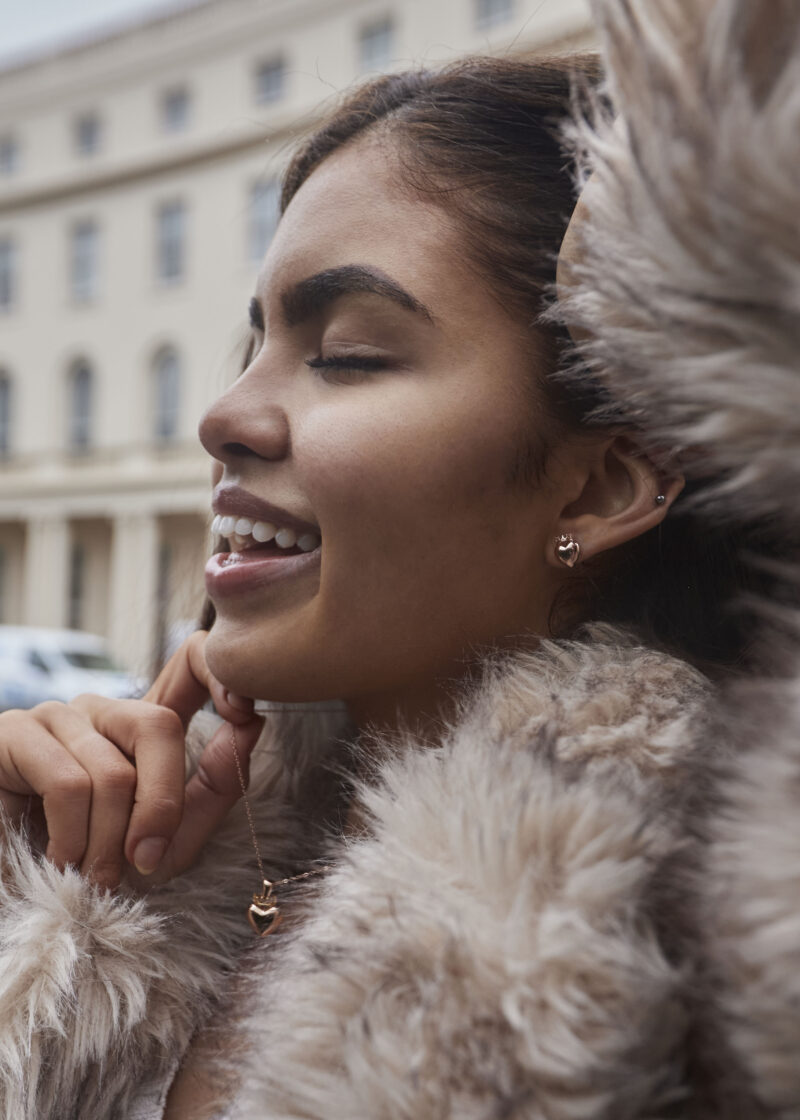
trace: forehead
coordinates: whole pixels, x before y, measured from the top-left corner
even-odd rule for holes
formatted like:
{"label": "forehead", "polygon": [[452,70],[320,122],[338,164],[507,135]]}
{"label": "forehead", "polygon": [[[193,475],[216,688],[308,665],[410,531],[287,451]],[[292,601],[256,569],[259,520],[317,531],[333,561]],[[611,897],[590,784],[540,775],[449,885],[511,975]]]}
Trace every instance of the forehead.
{"label": "forehead", "polygon": [[435,312],[437,318],[463,329],[463,322],[482,316],[485,328],[487,315],[505,316],[467,258],[463,235],[443,208],[411,195],[401,181],[397,156],[387,141],[369,139],[350,144],[326,158],[297,191],[280,222],[264,262],[258,285],[266,304],[278,298],[280,291],[319,271],[354,264],[373,265],[389,275]]}

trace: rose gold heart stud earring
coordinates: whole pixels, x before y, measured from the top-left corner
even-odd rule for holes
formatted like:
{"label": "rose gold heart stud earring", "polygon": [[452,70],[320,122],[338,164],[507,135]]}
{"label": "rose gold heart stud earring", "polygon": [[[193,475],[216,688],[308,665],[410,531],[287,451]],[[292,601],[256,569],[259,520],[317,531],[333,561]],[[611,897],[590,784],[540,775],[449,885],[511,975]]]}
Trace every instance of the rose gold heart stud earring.
{"label": "rose gold heart stud earring", "polygon": [[578,560],[580,555],[580,544],[569,533],[563,533],[555,538],[555,552],[558,559],[566,566],[570,568],[574,567]]}

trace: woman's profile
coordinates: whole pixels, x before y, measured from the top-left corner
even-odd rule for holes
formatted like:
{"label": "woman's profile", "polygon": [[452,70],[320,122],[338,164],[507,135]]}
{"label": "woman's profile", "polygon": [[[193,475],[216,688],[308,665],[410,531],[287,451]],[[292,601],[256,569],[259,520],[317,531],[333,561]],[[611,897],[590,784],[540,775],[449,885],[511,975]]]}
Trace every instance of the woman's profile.
{"label": "woman's profile", "polygon": [[[595,7],[603,54],[534,60],[467,58],[440,70],[393,73],[356,88],[294,154],[284,175],[281,219],[252,294],[248,353],[241,373],[202,419],[199,436],[214,463],[207,616],[139,702],[91,697],[0,715],[0,1116],[7,1120],[515,1118],[790,1117],[800,1109],[800,960],[796,599],[800,249],[797,227],[800,10],[788,4],[758,13],[742,0],[687,6],[600,0]],[[568,145],[587,185],[571,223],[577,181]]]}

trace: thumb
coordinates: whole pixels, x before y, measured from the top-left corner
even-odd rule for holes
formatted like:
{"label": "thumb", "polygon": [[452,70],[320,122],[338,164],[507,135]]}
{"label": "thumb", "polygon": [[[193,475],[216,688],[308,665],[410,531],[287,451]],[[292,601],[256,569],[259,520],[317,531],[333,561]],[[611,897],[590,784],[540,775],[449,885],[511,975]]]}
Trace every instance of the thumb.
{"label": "thumb", "polygon": [[[183,816],[156,874],[146,879],[149,884],[165,881],[184,871],[194,863],[205,844],[242,794],[242,780],[246,789],[249,778],[249,759],[264,727],[263,717],[253,717],[245,723],[234,725],[228,722],[223,723],[209,741],[200,757],[196,771],[186,786]],[[241,781],[237,765],[237,755],[241,772]]]}

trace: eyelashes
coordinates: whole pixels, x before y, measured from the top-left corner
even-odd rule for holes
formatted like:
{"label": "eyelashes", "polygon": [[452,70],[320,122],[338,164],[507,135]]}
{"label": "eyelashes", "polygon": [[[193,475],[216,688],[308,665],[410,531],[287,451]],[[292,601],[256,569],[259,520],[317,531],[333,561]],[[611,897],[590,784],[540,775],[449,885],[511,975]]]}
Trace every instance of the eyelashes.
{"label": "eyelashes", "polygon": [[[311,359],[304,359],[306,365],[312,369],[320,371],[320,375],[324,380],[336,381],[337,379],[346,380],[349,373],[356,376],[387,369],[391,363],[377,356],[356,355],[348,356],[344,355],[324,357],[320,355]],[[246,370],[254,359],[260,348],[255,334],[251,334],[247,346],[243,361],[240,368],[240,374]]]}
{"label": "eyelashes", "polygon": [[369,372],[386,368],[387,364],[385,360],[375,357],[360,356],[320,357],[305,360],[305,364],[313,369],[332,370],[350,370],[362,372]]}

